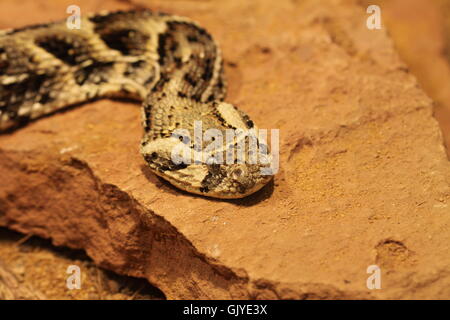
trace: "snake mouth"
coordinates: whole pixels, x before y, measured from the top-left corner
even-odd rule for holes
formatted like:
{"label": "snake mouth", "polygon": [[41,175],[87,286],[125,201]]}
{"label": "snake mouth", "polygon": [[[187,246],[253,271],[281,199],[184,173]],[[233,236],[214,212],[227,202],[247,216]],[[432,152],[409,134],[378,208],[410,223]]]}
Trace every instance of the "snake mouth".
{"label": "snake mouth", "polygon": [[[273,179],[273,175],[267,176],[260,175],[257,180],[245,185],[233,180],[231,177],[228,177],[228,183],[215,185],[210,180],[206,180],[210,183],[205,183],[205,179],[212,177],[206,166],[200,165],[193,166],[190,168],[186,168],[171,172],[172,173],[155,171],[153,172],[168,182],[173,186],[193,194],[199,195],[210,198],[221,199],[239,199],[247,197],[253,194],[261,189]],[[191,180],[182,179],[178,178],[178,174],[183,177],[188,171],[192,174],[196,170],[196,174],[192,175]],[[200,174],[204,176],[204,179],[199,179]],[[227,178],[221,177],[221,182]],[[197,175],[197,179],[193,177]]]}
{"label": "snake mouth", "polygon": [[273,178],[273,176],[266,176],[264,180],[257,183],[254,183],[252,187],[247,188],[240,191],[235,192],[229,191],[231,192],[226,192],[222,191],[219,193],[209,193],[211,194],[203,193],[198,193],[204,196],[217,198],[224,199],[240,199],[248,197],[252,195],[266,186]]}

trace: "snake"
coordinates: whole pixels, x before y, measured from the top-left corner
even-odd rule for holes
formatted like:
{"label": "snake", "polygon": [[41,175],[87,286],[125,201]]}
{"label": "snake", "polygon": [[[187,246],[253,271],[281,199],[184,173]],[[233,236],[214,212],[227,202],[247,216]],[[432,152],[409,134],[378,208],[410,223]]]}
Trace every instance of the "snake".
{"label": "snake", "polygon": [[[254,133],[258,128],[248,115],[234,105],[225,101],[227,85],[224,74],[224,64],[219,46],[205,29],[188,18],[144,9],[127,11],[101,12],[80,16],[80,28],[69,28],[65,20],[0,31],[0,133],[7,134],[35,120],[67,108],[102,98],[124,98],[141,102],[143,135],[140,147],[140,152],[151,171],[177,188],[193,194],[222,199],[233,199],[246,197],[261,189],[271,180],[273,175],[262,173],[268,162],[262,163],[250,161],[248,156],[238,159],[237,152],[233,147],[246,146],[255,141],[258,148],[268,149],[266,142],[247,134],[252,129]],[[195,161],[173,161],[173,150],[181,143],[190,154],[198,155]],[[220,146],[207,153],[205,150],[208,142],[213,143],[216,137],[224,137],[230,131],[239,132]],[[206,135],[210,129],[218,130],[218,135],[199,141],[196,137]],[[232,161],[217,161],[223,157],[230,151]],[[196,128],[196,124],[201,123],[200,129]]]}

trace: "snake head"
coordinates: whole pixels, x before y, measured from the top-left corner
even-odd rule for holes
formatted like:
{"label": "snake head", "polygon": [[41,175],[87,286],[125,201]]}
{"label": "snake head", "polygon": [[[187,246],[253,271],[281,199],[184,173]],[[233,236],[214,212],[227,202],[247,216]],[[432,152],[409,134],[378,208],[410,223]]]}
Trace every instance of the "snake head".
{"label": "snake head", "polygon": [[[153,172],[177,187],[188,192],[210,197],[226,199],[243,198],[259,190],[271,180],[276,170],[272,170],[272,157],[264,137],[260,136],[258,129],[250,118],[244,113],[232,105],[224,102],[207,104],[198,103],[175,98],[170,100],[173,104],[187,106],[182,112],[182,118],[175,113],[170,118],[166,106],[152,110],[155,118],[155,128],[161,131],[157,126],[159,122],[169,127],[172,119],[178,117],[179,128],[171,132],[170,137],[161,136],[154,138],[154,134],[144,137],[141,152]],[[164,102],[163,98],[159,103]]]}

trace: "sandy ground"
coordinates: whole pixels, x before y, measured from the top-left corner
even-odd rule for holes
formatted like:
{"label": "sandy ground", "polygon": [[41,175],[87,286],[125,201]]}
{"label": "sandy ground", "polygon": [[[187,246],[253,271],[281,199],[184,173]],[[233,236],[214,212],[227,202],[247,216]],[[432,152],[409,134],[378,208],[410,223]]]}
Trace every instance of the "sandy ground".
{"label": "sandy ground", "polygon": [[[151,286],[146,280],[120,276],[95,266],[83,251],[72,250],[65,248],[59,248],[51,245],[49,241],[34,237],[26,236],[1,228],[0,233],[0,261],[17,279],[21,285],[27,285],[40,297],[48,299],[91,299],[98,300],[165,299],[164,295],[157,289]],[[72,265],[77,265],[81,271],[81,289],[68,289],[66,283],[68,277],[67,268]],[[5,298],[0,289],[0,299]]]}

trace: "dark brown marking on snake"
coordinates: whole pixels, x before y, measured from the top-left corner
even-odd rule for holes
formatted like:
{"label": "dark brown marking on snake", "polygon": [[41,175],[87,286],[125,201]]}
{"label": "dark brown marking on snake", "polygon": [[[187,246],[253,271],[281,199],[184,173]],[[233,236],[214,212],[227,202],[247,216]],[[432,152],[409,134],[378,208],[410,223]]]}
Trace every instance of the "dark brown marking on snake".
{"label": "dark brown marking on snake", "polygon": [[152,105],[148,104],[144,110],[144,114],[145,118],[144,119],[144,124],[146,128],[144,129],[146,130],[151,127],[151,115]]}
{"label": "dark brown marking on snake", "polygon": [[101,38],[109,48],[120,51],[124,55],[138,55],[144,53],[146,50],[146,45],[150,38],[150,36],[139,31],[134,29],[121,29],[117,30],[108,30],[105,32],[99,31]]}
{"label": "dark brown marking on snake", "polygon": [[186,73],[184,76],[184,80],[189,83],[192,87],[195,87],[197,83],[198,82],[194,79],[192,77],[189,73]]}
{"label": "dark brown marking on snake", "polygon": [[206,82],[210,80],[212,78],[214,69],[214,63],[213,59],[209,58],[208,58],[206,59],[205,60],[205,67],[204,72],[202,75],[202,79]]}
{"label": "dark brown marking on snake", "polygon": [[21,106],[26,103],[32,103],[33,99],[41,89],[42,86],[47,77],[46,75],[39,75],[34,73],[30,73],[28,77],[20,82],[18,82],[7,85],[2,86],[2,90],[0,90],[0,101],[6,102],[3,106],[4,112],[8,114],[10,118],[14,118],[18,116],[18,112]]}
{"label": "dark brown marking on snake", "polygon": [[225,173],[222,169],[220,164],[210,164],[212,165],[208,165],[208,173],[202,181],[201,183],[203,192],[207,192],[217,187],[222,181],[226,174]]}
{"label": "dark brown marking on snake", "polygon": [[165,73],[161,73],[160,75],[160,79],[157,82],[152,89],[152,92],[161,92],[166,83],[168,83],[170,80],[166,74]]}
{"label": "dark brown marking on snake", "polygon": [[[0,76],[6,74],[9,64],[7,58],[6,51],[4,48],[0,47]],[[5,59],[1,57],[5,57],[7,59]]]}
{"label": "dark brown marking on snake", "polygon": [[149,163],[153,164],[159,172],[171,171],[175,171],[180,170],[187,168],[188,165],[184,163],[176,164],[171,160],[169,158],[169,160],[159,156],[160,155],[156,152],[151,152],[153,153],[144,156],[144,159]]}
{"label": "dark brown marking on snake", "polygon": [[77,84],[81,86],[88,82],[97,84],[104,83],[109,81],[108,76],[108,70],[110,70],[114,63],[112,62],[104,62],[94,61],[89,65],[76,71],[75,74],[75,80]]}
{"label": "dark brown marking on snake", "polygon": [[190,98],[195,101],[198,102],[200,102],[201,98],[201,95],[198,93],[196,93],[192,95],[191,96]]}
{"label": "dark brown marking on snake", "polygon": [[194,43],[199,41],[197,36],[195,35],[191,35],[191,34],[187,36],[187,40],[191,43]]}
{"label": "dark brown marking on snake", "polygon": [[73,66],[79,64],[79,50],[70,39],[66,38],[63,39],[57,38],[53,35],[47,36],[36,39],[35,43],[46,51],[67,64]]}
{"label": "dark brown marking on snake", "polygon": [[164,65],[165,64],[166,54],[166,47],[165,49],[166,43],[170,40],[170,36],[171,37],[169,33],[160,33],[158,37],[158,52],[159,58],[158,62],[160,65]]}

